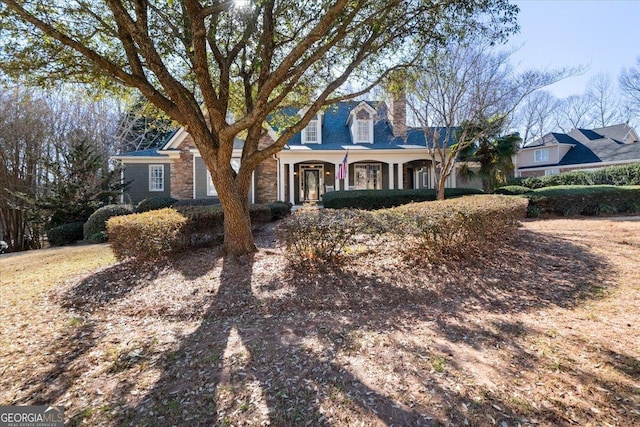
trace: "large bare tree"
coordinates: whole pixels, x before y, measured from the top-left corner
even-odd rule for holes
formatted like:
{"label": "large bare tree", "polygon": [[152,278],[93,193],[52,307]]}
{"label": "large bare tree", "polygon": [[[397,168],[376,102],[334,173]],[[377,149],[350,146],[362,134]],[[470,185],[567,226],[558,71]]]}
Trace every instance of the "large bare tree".
{"label": "large bare tree", "polygon": [[640,56],[636,60],[636,65],[622,70],[619,77],[619,84],[622,91],[627,97],[635,103],[637,108],[640,108]]}
{"label": "large bare tree", "polygon": [[491,40],[472,38],[461,42],[455,41],[425,51],[425,55],[412,80],[413,90],[408,103],[416,120],[431,142],[427,147],[432,160],[432,174],[436,179],[438,199],[444,199],[444,191],[447,179],[455,171],[456,161],[460,153],[484,137],[498,134],[506,122],[507,118],[527,95],[566,76],[567,70],[547,71],[527,71],[517,74],[509,64],[510,51],[496,50]]}
{"label": "large bare tree", "polygon": [[[465,33],[490,32],[496,37],[506,36],[516,28],[515,20],[518,8],[505,0],[300,0],[229,1],[217,0],[77,0],[63,1],[25,0],[0,0],[2,67],[7,73],[28,75],[45,85],[59,80],[94,81],[134,88],[176,122],[187,127],[212,177],[224,210],[224,248],[228,253],[241,254],[255,251],[248,212],[248,193],[252,172],[259,163],[277,153],[296,132],[301,131],[322,106],[356,96],[380,82],[389,71],[411,62],[427,46]],[[302,117],[284,128],[272,145],[258,148],[266,117],[283,106],[305,104],[308,108]],[[236,174],[230,163],[234,138],[240,133],[245,139],[240,168]],[[363,90],[354,92],[344,91],[348,79]]]}

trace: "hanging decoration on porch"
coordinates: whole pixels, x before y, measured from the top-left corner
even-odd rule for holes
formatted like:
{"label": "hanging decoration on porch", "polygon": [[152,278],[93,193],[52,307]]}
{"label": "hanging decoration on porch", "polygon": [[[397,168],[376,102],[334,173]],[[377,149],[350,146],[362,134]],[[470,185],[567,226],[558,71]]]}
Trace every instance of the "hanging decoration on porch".
{"label": "hanging decoration on porch", "polygon": [[348,149],[343,160],[338,169],[336,178],[339,180],[342,180],[346,178],[347,174],[347,167],[348,153]]}

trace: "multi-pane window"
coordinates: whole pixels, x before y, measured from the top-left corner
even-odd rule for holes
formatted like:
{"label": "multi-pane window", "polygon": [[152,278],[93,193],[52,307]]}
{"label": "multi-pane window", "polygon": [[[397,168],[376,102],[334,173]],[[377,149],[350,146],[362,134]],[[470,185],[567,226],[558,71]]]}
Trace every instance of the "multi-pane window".
{"label": "multi-pane window", "polygon": [[535,150],[534,155],[534,160],[536,163],[539,162],[544,162],[549,160],[549,150],[545,148],[546,149],[541,149]]}
{"label": "multi-pane window", "polygon": [[371,142],[370,120],[362,120],[358,119],[356,122],[356,142]]}
{"label": "multi-pane window", "polygon": [[355,189],[382,189],[382,171],[381,164],[358,164],[354,165],[354,185]]}
{"label": "multi-pane window", "polygon": [[560,170],[558,169],[548,169],[546,170],[545,171],[545,176],[556,175],[560,174]]}
{"label": "multi-pane window", "polygon": [[315,143],[319,142],[318,139],[318,121],[316,120],[311,120],[308,124],[304,131],[304,141],[302,142],[311,143]]}
{"label": "multi-pane window", "polygon": [[164,165],[149,165],[149,191],[164,191]]}

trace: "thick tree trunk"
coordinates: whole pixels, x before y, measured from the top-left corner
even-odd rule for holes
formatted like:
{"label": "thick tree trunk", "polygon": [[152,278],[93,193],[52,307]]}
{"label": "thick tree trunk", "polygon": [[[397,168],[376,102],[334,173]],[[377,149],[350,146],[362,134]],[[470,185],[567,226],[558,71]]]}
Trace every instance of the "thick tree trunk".
{"label": "thick tree trunk", "polygon": [[253,238],[250,219],[249,212],[243,208],[242,203],[237,203],[237,200],[233,200],[229,203],[223,204],[224,218],[224,239],[223,248],[225,253],[236,256],[243,255],[257,251]]}
{"label": "thick tree trunk", "polygon": [[217,185],[218,195],[222,204],[224,215],[224,236],[223,249],[226,254],[237,256],[255,252],[257,249],[254,242],[249,211],[248,195],[248,191],[242,191],[243,185],[236,186],[235,184],[228,185],[224,179],[220,186]]}

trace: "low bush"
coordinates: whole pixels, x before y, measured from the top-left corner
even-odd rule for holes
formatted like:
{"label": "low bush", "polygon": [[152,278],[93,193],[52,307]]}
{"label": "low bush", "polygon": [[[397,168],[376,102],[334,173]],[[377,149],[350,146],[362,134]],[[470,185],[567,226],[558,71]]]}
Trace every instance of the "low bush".
{"label": "low bush", "polygon": [[640,212],[640,186],[588,185],[590,186],[561,186],[541,188],[525,195],[529,200],[529,212],[528,216],[533,217],[542,214],[547,214],[567,216],[580,215],[592,216],[601,215],[609,215],[617,213],[626,213],[631,214]]}
{"label": "low bush", "polygon": [[136,212],[141,213],[153,210],[156,210],[170,207],[174,205],[177,201],[177,199],[165,196],[154,196],[143,199],[136,207]]}
{"label": "low bush", "polygon": [[177,200],[173,205],[173,207],[181,207],[202,206],[209,206],[220,205],[220,201],[216,196],[211,198],[187,199]]}
{"label": "low bush", "polygon": [[[168,208],[109,219],[107,227],[110,241],[117,258],[121,259],[133,257],[143,261],[155,259],[164,255],[170,251],[177,251],[214,244],[220,241],[224,231],[224,215],[221,206],[184,206],[176,208]],[[249,207],[252,226],[256,227],[271,221],[274,215],[270,206],[266,204],[256,204]]]}
{"label": "low bush", "polygon": [[486,195],[439,201],[414,203],[374,212],[348,209],[300,209],[283,222],[281,229],[289,259],[294,262],[315,261],[337,261],[362,235],[369,236],[368,242],[374,242],[381,235],[385,235],[383,240],[394,242],[408,257],[417,261],[432,261],[445,257],[461,258],[482,250],[491,250],[511,237],[526,213],[528,201],[523,198],[498,195]]}
{"label": "low bush", "polygon": [[271,220],[279,220],[284,218],[291,213],[292,204],[285,202],[272,202],[267,204],[271,211],[271,216],[272,214]]}
{"label": "low bush", "polygon": [[509,186],[499,187],[493,191],[494,194],[505,195],[519,195],[528,193],[532,191],[532,188],[516,185],[507,185]]}
{"label": "low bush", "polygon": [[526,199],[497,195],[479,197],[475,196],[458,199],[410,204],[380,212],[382,223],[387,224],[388,231],[402,238],[402,247],[407,255],[412,259],[433,261],[445,257],[462,258],[479,251],[492,250],[499,244],[512,236],[520,221],[525,218],[528,203]]}
{"label": "low bush", "polygon": [[107,240],[106,227],[106,223],[111,217],[131,214],[134,211],[130,205],[107,205],[95,211],[88,219],[84,226],[84,232],[83,230],[84,239],[97,243],[105,242]]}
{"label": "low bush", "polygon": [[48,241],[51,246],[61,246],[77,242],[83,239],[83,232],[84,222],[72,222],[74,223],[65,224],[51,228],[46,231]]}
{"label": "low bush", "polygon": [[371,222],[372,214],[366,211],[347,209],[336,210],[332,209],[302,208],[291,215],[283,222],[280,229],[289,260],[294,263],[299,263],[308,261],[315,262],[332,262],[337,261],[349,245],[354,243],[355,236],[365,231]]}
{"label": "low bush", "polygon": [[520,185],[535,189],[547,187],[567,185],[610,185],[619,186],[640,185],[640,163],[630,164],[631,165],[613,166],[603,168],[566,172],[556,175],[520,178],[512,178],[509,182],[515,185]]}
{"label": "low bush", "polygon": [[187,222],[187,218],[182,214],[171,208],[163,209],[110,218],[107,222],[107,230],[112,249],[117,259],[136,258],[141,261],[153,260],[164,256],[174,248],[183,227]]}
{"label": "low bush", "polygon": [[[429,201],[436,200],[436,190],[432,189],[413,189],[407,190],[398,189],[394,190],[367,190],[335,191],[327,193],[323,196],[323,204],[325,208],[331,208],[335,209],[346,208],[370,210],[374,210],[398,206],[414,202]],[[475,188],[447,188],[445,191],[445,197],[450,198],[483,193],[483,191]]]}

